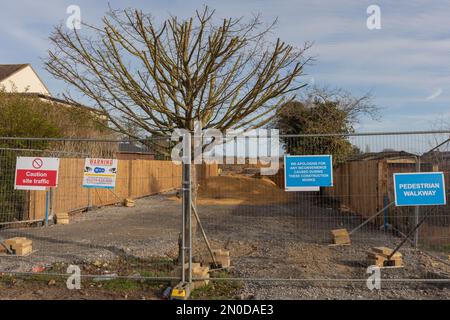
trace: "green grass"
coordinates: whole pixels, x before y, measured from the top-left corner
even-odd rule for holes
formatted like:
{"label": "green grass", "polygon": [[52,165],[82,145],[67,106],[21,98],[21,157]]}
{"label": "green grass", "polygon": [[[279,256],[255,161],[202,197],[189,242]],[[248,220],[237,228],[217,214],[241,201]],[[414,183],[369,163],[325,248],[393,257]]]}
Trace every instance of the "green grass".
{"label": "green grass", "polygon": [[53,280],[55,281],[55,285],[60,285],[65,284],[67,278],[62,278],[59,276],[48,274],[41,273],[43,274],[39,274],[9,275],[4,275],[0,276],[0,284],[7,286],[26,286],[28,282],[30,284],[32,283],[44,286],[47,286],[50,281]]}
{"label": "green grass", "polygon": [[173,277],[170,272],[166,271],[156,271],[140,270],[142,271],[137,271],[142,277],[155,278]]}
{"label": "green grass", "polygon": [[119,292],[139,291],[147,289],[150,287],[154,289],[159,287],[159,284],[155,283],[156,282],[151,283],[146,281],[142,283],[140,280],[120,279],[112,279],[112,280],[97,282],[89,282],[97,286],[101,285],[103,289]]}
{"label": "green grass", "polygon": [[5,285],[12,285],[14,283],[15,279],[13,276],[9,275],[3,275],[1,276],[0,277],[0,284]]}
{"label": "green grass", "polygon": [[[242,287],[242,283],[240,281],[232,280],[218,280],[212,281],[210,280],[209,284],[201,288],[196,289],[191,292],[191,299],[196,300],[223,300],[238,299],[237,295]],[[231,276],[226,272],[215,272],[210,278],[228,278]]]}
{"label": "green grass", "polygon": [[[80,265],[83,275],[89,274],[96,278],[101,275],[105,277],[117,273],[120,277],[107,280],[95,281],[92,277],[82,278],[82,287],[87,288],[99,289],[121,294],[138,294],[141,292],[153,292],[156,296],[160,296],[166,287],[170,286],[170,280],[154,279],[145,279],[148,278],[161,278],[174,276],[170,273],[174,266],[167,264],[171,261],[163,260],[163,268],[157,264],[146,264],[141,261],[127,261],[122,260],[107,262],[107,267],[96,267],[91,263]],[[51,279],[55,281],[54,285],[59,286],[65,286],[66,278],[67,263],[56,263],[41,273],[22,275],[4,275],[0,276],[0,287],[6,287],[19,284],[25,288],[28,283],[33,283],[47,287]],[[224,271],[211,273],[211,278],[225,278],[225,280],[210,281],[207,286],[194,290],[191,294],[191,299],[211,300],[224,299],[238,299],[238,295],[242,286],[241,282],[233,280],[226,280],[226,278],[230,278],[230,274]],[[138,276],[134,279],[124,277],[125,276]]]}

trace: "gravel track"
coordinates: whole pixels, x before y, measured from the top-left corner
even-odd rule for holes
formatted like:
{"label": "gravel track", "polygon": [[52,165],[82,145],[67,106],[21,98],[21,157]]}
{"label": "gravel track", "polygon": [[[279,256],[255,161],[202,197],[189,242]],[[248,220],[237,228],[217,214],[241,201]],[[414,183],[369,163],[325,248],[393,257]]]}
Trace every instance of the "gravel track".
{"label": "gravel track", "polygon": [[[331,208],[316,205],[307,197],[291,200],[287,203],[218,205],[200,205],[198,211],[213,247],[221,248],[226,247],[231,251],[233,276],[254,279],[297,279],[297,281],[245,281],[240,298],[274,299],[450,299],[450,283],[382,282],[382,291],[367,289],[365,281],[367,277],[365,261],[366,251],[373,246],[382,246],[394,247],[402,239],[392,233],[382,232],[370,224],[352,235],[352,246],[329,246],[329,230],[341,227],[352,228],[362,221],[360,217],[343,214]],[[173,194],[153,196],[137,200],[134,208],[110,206],[84,213],[74,217],[69,225],[56,225],[45,228],[11,229],[0,231],[1,237],[24,236],[32,239],[35,252],[27,257],[0,257],[0,271],[29,272],[35,265],[49,265],[55,262],[75,263],[82,261],[108,260],[118,257],[147,259],[176,257],[181,218],[180,201],[174,200]],[[445,277],[450,273],[449,266],[420,253],[408,244],[400,250],[404,254],[405,267],[398,269],[382,269],[382,279],[415,279]],[[204,256],[205,249],[199,240],[199,254]],[[359,281],[344,281],[335,279],[359,279]]]}

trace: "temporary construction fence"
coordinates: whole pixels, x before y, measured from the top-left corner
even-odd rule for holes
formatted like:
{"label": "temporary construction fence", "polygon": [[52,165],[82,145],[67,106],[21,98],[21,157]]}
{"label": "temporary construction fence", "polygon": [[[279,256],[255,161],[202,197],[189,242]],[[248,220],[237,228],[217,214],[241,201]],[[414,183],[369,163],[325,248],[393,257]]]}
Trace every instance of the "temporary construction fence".
{"label": "temporary construction fence", "polygon": [[[370,152],[352,155],[348,160],[334,164],[333,177],[333,187],[323,189],[323,194],[331,200],[335,200],[342,212],[355,213],[366,219],[373,218],[377,223],[385,228],[395,226],[400,231],[407,232],[410,225],[415,223],[409,217],[416,217],[414,212],[418,207],[408,208],[396,208],[392,205],[394,201],[394,184],[393,177],[394,173],[425,172],[432,172],[447,171],[446,163],[437,160],[429,154],[424,155],[420,157],[411,153],[388,150],[374,153]],[[284,188],[284,171],[280,170],[272,179],[279,187]],[[446,186],[449,178],[445,177]],[[427,241],[432,240],[427,237]],[[400,209],[403,213],[399,214]]]}
{"label": "temporary construction fence", "polygon": [[[116,158],[119,153],[119,145],[140,144],[140,142],[120,141],[88,141],[70,140],[70,149],[77,148],[78,152],[58,150],[67,140],[48,140],[6,139],[0,145],[8,145],[4,148],[0,148],[3,187],[0,195],[4,209],[0,214],[0,222],[8,223],[44,220],[47,208],[50,212],[50,216],[63,212],[73,212],[120,203],[128,198],[135,199],[179,188],[181,184],[181,166],[169,160],[144,160],[136,159],[118,160],[118,171],[116,181],[116,186],[113,190],[84,188],[82,186],[85,161],[84,157],[92,157],[96,156]],[[16,156],[48,156],[60,158],[58,181],[58,188],[49,188],[49,192],[14,190],[13,184]],[[198,179],[201,180],[217,173],[217,165],[200,165],[197,171]],[[41,144],[47,142],[48,150],[37,150],[32,147],[24,148],[15,148],[14,145],[28,145]],[[93,152],[89,152],[90,144],[102,144],[102,148]],[[127,158],[131,158],[132,152],[128,151]],[[135,154],[140,157],[142,152]]]}
{"label": "temporary construction fence", "polygon": [[[256,155],[247,155],[245,164],[220,164],[221,176],[211,178],[201,183],[198,203],[199,211],[213,247],[229,250],[234,267],[233,274],[239,279],[300,281],[309,285],[316,283],[361,281],[364,287],[367,279],[368,251],[375,247],[385,247],[400,252],[403,256],[403,265],[398,268],[387,268],[384,272],[391,282],[441,281],[447,284],[450,273],[450,214],[448,205],[401,207],[394,205],[393,174],[403,172],[443,172],[446,182],[444,191],[448,194],[450,131],[432,132],[295,135],[279,136],[280,164],[277,174],[265,176],[258,169],[265,166],[256,160]],[[319,191],[305,191],[285,192],[283,156],[287,154],[294,155],[331,155],[333,159],[333,187],[321,187]],[[350,233],[350,245],[335,245],[330,230],[345,229]],[[259,144],[246,136],[247,144]]]}
{"label": "temporary construction fence", "polygon": [[[375,246],[396,249],[403,255],[403,266],[383,269],[386,280],[404,285],[419,282],[424,285],[431,281],[447,284],[450,274],[448,258],[450,245],[450,214],[448,205],[420,207],[398,207],[393,204],[393,174],[399,172],[444,172],[448,193],[450,156],[450,131],[433,132],[296,135],[284,135],[271,137],[279,142],[271,146],[273,140],[257,141],[258,137],[246,136],[238,144],[238,137],[215,151],[226,159],[226,164],[196,166],[197,184],[192,186],[194,212],[199,215],[193,219],[194,249],[192,255],[193,262],[211,268],[207,273],[193,273],[193,281],[233,280],[251,283],[269,281],[295,281],[301,288],[334,284],[342,287],[351,282],[359,282],[365,287],[368,251]],[[180,235],[183,225],[180,194],[175,191],[182,185],[181,167],[168,160],[120,160],[116,187],[113,191],[81,188],[84,157],[116,158],[122,143],[132,143],[159,159],[169,159],[172,143],[167,139],[126,142],[113,141],[32,139],[0,139],[0,216],[4,223],[0,235],[4,239],[18,236],[33,240],[33,253],[25,257],[1,255],[0,272],[30,272],[43,265],[47,273],[66,273],[60,265],[80,264],[85,276],[96,276],[114,273],[118,276],[176,281],[180,279],[179,253]],[[45,208],[45,193],[38,191],[13,191],[15,157],[20,156],[52,156],[61,158],[59,186],[52,192],[50,213],[70,212],[71,224],[45,227],[28,224],[18,225],[17,221],[40,219]],[[283,156],[288,155],[331,155],[333,159],[333,186],[321,188],[317,191],[285,191]],[[271,162],[278,162],[279,170],[270,175],[261,174],[260,168],[267,166],[261,159],[261,153],[272,152]],[[330,231],[337,229],[347,229],[352,243],[346,245],[333,244]],[[220,268],[212,263],[211,250],[230,257],[231,267]],[[105,205],[117,203],[128,197],[139,198],[134,208]],[[233,155],[224,154],[230,149],[235,151]]]}

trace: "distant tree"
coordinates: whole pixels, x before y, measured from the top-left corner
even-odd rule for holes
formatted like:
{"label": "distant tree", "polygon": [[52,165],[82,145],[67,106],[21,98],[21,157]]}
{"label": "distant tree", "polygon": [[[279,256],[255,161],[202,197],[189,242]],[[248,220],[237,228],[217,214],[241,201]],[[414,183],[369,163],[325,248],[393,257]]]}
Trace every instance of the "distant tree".
{"label": "distant tree", "polygon": [[330,90],[316,87],[310,90],[303,101],[292,101],[287,103],[281,107],[279,112],[272,124],[272,126],[279,129],[281,135],[299,134],[312,135],[307,137],[287,137],[283,138],[284,147],[287,153],[294,154],[332,154],[335,162],[344,160],[350,155],[362,152],[351,144],[345,135],[354,132],[354,126],[361,115],[366,114],[376,119],[378,109],[372,104],[370,95],[366,95],[361,97],[353,97],[349,93],[342,90]]}

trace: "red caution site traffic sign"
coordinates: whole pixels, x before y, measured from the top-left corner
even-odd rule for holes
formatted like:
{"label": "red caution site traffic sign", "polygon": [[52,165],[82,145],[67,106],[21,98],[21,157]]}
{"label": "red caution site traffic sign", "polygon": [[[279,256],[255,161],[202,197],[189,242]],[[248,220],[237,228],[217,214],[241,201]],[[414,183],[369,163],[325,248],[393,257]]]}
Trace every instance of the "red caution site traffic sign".
{"label": "red caution site traffic sign", "polygon": [[17,157],[15,176],[15,189],[20,190],[45,190],[50,187],[57,187],[58,182],[59,158],[33,157]]}

